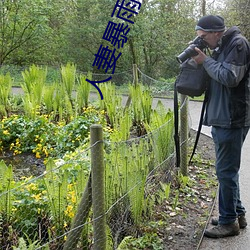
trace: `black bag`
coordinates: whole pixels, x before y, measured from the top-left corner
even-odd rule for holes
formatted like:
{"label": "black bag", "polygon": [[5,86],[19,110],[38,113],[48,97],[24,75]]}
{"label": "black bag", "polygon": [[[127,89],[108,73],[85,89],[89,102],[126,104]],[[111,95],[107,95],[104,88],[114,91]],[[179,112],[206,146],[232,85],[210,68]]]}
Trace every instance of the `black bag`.
{"label": "black bag", "polygon": [[177,92],[186,95],[193,97],[196,96],[201,96],[205,91],[207,87],[207,82],[209,78],[207,73],[204,68],[203,65],[199,65],[191,58],[181,64],[180,69],[181,67],[180,73],[177,78],[175,83]]}
{"label": "black bag", "polygon": [[199,125],[191,157],[190,158],[189,163],[191,162],[197,146],[202,126],[202,122],[204,114],[207,101],[207,89],[209,77],[203,66],[204,65],[199,65],[191,58],[181,64],[181,70],[175,82],[174,97],[174,114],[175,134],[174,136],[176,152],[176,166],[180,168],[180,149],[179,132],[178,134],[179,127],[178,118],[179,120],[178,107],[178,92],[184,95],[192,96],[201,96],[204,92],[205,95],[202,107]]}

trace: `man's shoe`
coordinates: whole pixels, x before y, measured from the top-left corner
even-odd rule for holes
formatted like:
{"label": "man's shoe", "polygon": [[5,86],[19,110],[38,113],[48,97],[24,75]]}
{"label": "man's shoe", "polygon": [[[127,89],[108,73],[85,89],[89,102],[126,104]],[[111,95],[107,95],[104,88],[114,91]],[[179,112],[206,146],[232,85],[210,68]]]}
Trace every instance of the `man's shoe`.
{"label": "man's shoe", "polygon": [[243,214],[244,215],[240,215],[238,218],[239,227],[242,229],[244,229],[247,225],[247,223],[245,215]]}
{"label": "man's shoe", "polygon": [[218,225],[211,228],[205,230],[204,235],[210,238],[221,238],[230,236],[234,236],[239,235],[240,231],[238,222],[235,222],[231,224],[222,225],[224,224],[218,224]]}
{"label": "man's shoe", "polygon": [[[238,221],[240,229],[244,229],[247,225],[247,223],[246,219],[245,214],[241,214],[243,215],[238,216]],[[211,220],[211,224],[216,226],[217,224],[218,226],[218,219],[216,218],[212,218]]]}

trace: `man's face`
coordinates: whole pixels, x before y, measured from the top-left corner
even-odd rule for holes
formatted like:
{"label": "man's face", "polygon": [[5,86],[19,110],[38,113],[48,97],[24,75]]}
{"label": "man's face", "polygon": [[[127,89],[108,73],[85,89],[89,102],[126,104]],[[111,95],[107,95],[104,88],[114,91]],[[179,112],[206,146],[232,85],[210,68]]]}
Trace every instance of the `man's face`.
{"label": "man's face", "polygon": [[211,49],[215,49],[218,45],[219,39],[220,41],[221,33],[222,32],[208,32],[201,30],[197,30],[196,32],[198,36],[202,38],[207,43],[209,48]]}

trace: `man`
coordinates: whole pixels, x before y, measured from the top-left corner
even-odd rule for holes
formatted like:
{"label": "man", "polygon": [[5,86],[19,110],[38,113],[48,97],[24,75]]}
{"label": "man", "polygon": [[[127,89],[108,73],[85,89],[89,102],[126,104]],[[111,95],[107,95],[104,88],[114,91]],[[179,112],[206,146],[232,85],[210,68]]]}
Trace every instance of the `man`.
{"label": "man", "polygon": [[240,30],[235,26],[225,31],[224,19],[219,16],[209,15],[201,18],[198,22],[195,28],[197,35],[204,39],[208,46],[213,52],[211,57],[206,56],[200,49],[194,48],[199,54],[192,58],[199,64],[203,64],[204,67],[211,79],[208,89],[208,99],[204,121],[204,125],[212,126],[212,136],[215,144],[216,160],[216,172],[219,183],[219,218],[212,220],[213,227],[205,231],[206,237],[218,238],[235,235],[239,235],[239,228],[245,228],[247,224],[245,216],[246,211],[241,202],[239,188],[239,174],[242,146],[249,129],[250,123],[250,79],[249,75],[250,53],[250,47],[248,41],[241,34]]}

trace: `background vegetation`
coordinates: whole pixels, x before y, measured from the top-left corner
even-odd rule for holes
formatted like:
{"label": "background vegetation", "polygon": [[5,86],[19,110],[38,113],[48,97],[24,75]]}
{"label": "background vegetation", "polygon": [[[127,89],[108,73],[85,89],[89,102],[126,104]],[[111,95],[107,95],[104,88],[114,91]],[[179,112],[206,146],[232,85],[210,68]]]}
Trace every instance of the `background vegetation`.
{"label": "background vegetation", "polygon": [[[56,66],[70,62],[76,64],[78,69],[84,72],[91,71],[101,73],[101,70],[92,69],[94,55],[102,42],[103,35],[115,5],[115,1],[109,0],[100,1],[96,0],[17,0],[13,1],[0,1],[0,66],[9,65],[28,66],[32,64]],[[176,75],[178,71],[178,64],[175,59],[176,55],[180,53],[195,36],[194,27],[197,20],[200,16],[207,14],[219,14],[223,16],[228,27],[232,25],[239,25],[245,35],[250,39],[249,20],[249,3],[245,0],[226,0],[222,1],[210,0],[144,0],[139,15],[137,15],[128,35],[128,41],[121,50],[122,54],[116,65],[116,73],[130,70],[132,64],[136,64],[146,74],[156,79],[163,78],[167,79]],[[119,78],[115,79],[116,84],[127,83],[126,79]]]}

